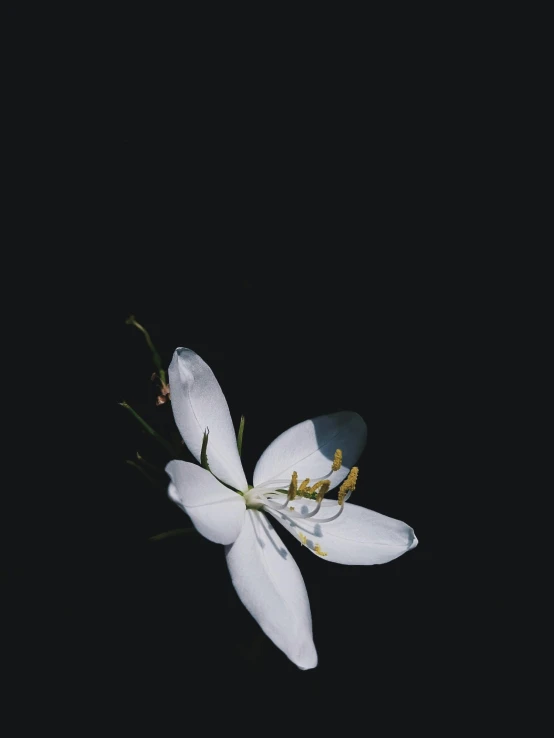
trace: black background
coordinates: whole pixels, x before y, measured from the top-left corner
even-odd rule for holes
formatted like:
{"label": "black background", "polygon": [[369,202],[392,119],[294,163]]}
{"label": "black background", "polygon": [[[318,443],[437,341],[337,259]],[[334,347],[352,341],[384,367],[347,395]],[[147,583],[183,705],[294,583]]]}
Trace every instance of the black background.
{"label": "black background", "polygon": [[[63,235],[71,236],[70,256],[60,260],[72,295],[63,304],[71,319],[49,388],[57,406],[68,405],[80,418],[66,422],[45,468],[48,494],[34,493],[48,506],[39,539],[16,535],[4,569],[25,647],[19,651],[19,666],[32,673],[39,659],[47,666],[43,684],[65,703],[90,705],[82,715],[119,713],[127,726],[150,707],[163,730],[170,706],[181,708],[184,731],[201,704],[203,719],[218,720],[221,699],[233,704],[238,715],[252,706],[264,710],[262,729],[280,714],[291,732],[301,727],[291,716],[298,706],[315,732],[354,705],[387,723],[429,725],[441,679],[438,661],[452,645],[443,621],[445,576],[435,574],[434,532],[458,473],[448,459],[460,388],[459,357],[449,348],[458,328],[449,307],[464,260],[448,247],[459,239],[462,217],[448,219],[451,196],[444,174],[451,146],[437,130],[436,93],[407,72],[379,81],[370,113],[352,93],[334,105],[322,105],[322,117],[308,121],[299,105],[278,106],[270,96],[254,116],[232,115],[224,103],[215,113],[181,100],[190,117],[176,121],[160,80],[130,58],[116,69],[93,116],[95,134],[78,139],[69,158],[75,192],[64,204]],[[360,412],[368,426],[368,444],[361,458],[356,503],[411,524],[419,540],[418,548],[382,567],[345,567],[313,557],[283,530],[282,538],[301,568],[309,594],[319,666],[302,673],[266,638],[233,591],[221,547],[189,536],[152,544],[148,538],[189,523],[182,511],[125,462],[138,452],[161,469],[169,459],[118,403],[125,400],[161,433],[172,433],[171,407],[156,407],[151,356],[140,333],[124,321],[132,313],[149,331],[167,367],[176,346],[193,348],[211,366],[226,395],[234,423],[246,415],[243,461],[248,480],[262,451],[280,432],[308,418],[345,409]],[[342,129],[326,119],[332,110],[345,116]],[[21,520],[37,519],[29,506]]]}
{"label": "black background", "polygon": [[[340,710],[348,700],[363,708],[369,700],[376,715],[387,721],[399,709],[408,722],[432,705],[439,677],[435,664],[445,644],[442,589],[433,567],[433,532],[454,472],[446,464],[457,374],[447,347],[453,329],[443,296],[450,286],[454,267],[428,246],[397,247],[411,237],[417,205],[396,193],[393,208],[382,211],[370,202],[351,215],[349,199],[335,188],[336,199],[312,194],[295,213],[253,192],[247,207],[237,194],[196,194],[196,200],[167,203],[168,182],[156,193],[147,169],[139,174],[130,166],[142,160],[137,141],[122,141],[114,147],[116,184],[106,182],[99,218],[89,229],[102,254],[88,251],[89,261],[80,265],[95,293],[85,312],[90,334],[78,324],[64,354],[76,387],[55,386],[79,416],[78,425],[68,424],[47,467],[60,481],[48,501],[40,545],[16,543],[7,574],[23,613],[18,625],[38,636],[38,651],[45,649],[62,677],[58,687],[73,700],[92,699],[100,714],[112,708],[125,715],[148,706],[158,717],[173,705],[201,703],[209,713],[214,695],[267,708],[276,702],[313,707],[312,726],[323,726],[320,709]],[[137,453],[162,468],[169,458],[118,403],[125,400],[165,436],[174,431],[170,405],[157,407],[151,355],[141,334],[124,320],[132,313],[149,331],[167,367],[177,345],[195,349],[211,367],[225,392],[234,422],[246,415],[243,461],[248,480],[261,453],[280,432],[308,418],[345,409],[360,412],[368,426],[368,444],[359,462],[360,476],[355,502],[410,524],[418,536],[420,546],[386,566],[348,567],[323,561],[306,552],[283,530],[281,536],[302,570],[310,599],[319,666],[302,673],[266,638],[233,591],[221,547],[189,536],[152,544],[148,538],[189,523],[182,511],[125,462]],[[37,651],[31,651],[25,666],[35,666]]]}
{"label": "black background", "polygon": [[[91,570],[97,642],[116,682],[163,694],[186,684],[192,695],[202,694],[216,681],[271,692],[277,686],[278,699],[325,705],[327,697],[338,706],[345,700],[372,700],[378,713],[400,704],[406,719],[429,706],[436,684],[435,662],[443,635],[441,589],[433,569],[433,533],[444,485],[445,388],[446,361],[441,355],[440,321],[430,322],[426,301],[399,284],[388,293],[386,307],[368,311],[384,294],[368,295],[361,280],[329,281],[324,290],[326,312],[338,311],[345,321],[312,328],[300,310],[296,321],[264,322],[266,302],[294,301],[304,286],[293,274],[280,285],[264,284],[263,276],[244,272],[233,278],[233,288],[224,292],[223,311],[239,316],[226,340],[196,341],[207,301],[205,286],[187,291],[186,277],[182,283],[183,309],[165,310],[149,300],[122,305],[112,313],[117,346],[113,368],[113,391],[105,410],[114,434],[113,468],[108,484],[99,493],[97,504],[103,511],[103,533],[96,547],[98,559]],[[421,542],[415,550],[384,566],[348,567],[322,561],[305,551],[283,530],[281,536],[302,570],[310,598],[319,666],[311,672],[301,672],[267,639],[235,595],[220,546],[191,537],[151,543],[148,537],[189,524],[185,515],[159,490],[124,463],[137,452],[162,467],[168,457],[116,402],[126,400],[165,436],[175,431],[169,405],[156,407],[151,357],[141,334],[123,321],[132,311],[147,327],[167,366],[175,346],[184,345],[198,352],[213,369],[225,393],[236,426],[243,412],[246,417],[243,462],[249,480],[259,455],[277,434],[307,418],[344,409],[357,410],[368,423],[368,442],[359,464],[361,473],[355,502],[410,523]],[[348,326],[349,308],[355,316]],[[356,316],[361,304],[367,309]]]}

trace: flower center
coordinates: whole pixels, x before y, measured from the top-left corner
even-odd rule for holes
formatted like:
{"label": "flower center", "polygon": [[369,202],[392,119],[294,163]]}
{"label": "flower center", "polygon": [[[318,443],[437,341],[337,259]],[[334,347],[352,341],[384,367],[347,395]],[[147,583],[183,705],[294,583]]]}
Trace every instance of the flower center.
{"label": "flower center", "polygon": [[[330,472],[324,477],[314,480],[306,479],[298,486],[298,474],[294,470],[291,480],[270,480],[263,486],[253,488],[244,493],[244,497],[247,508],[261,509],[272,514],[277,513],[288,520],[299,519],[301,520],[314,517],[319,513],[324,498],[331,486],[330,478],[332,473],[339,470],[342,464],[342,452],[339,448],[336,452]],[[340,508],[338,512],[330,517],[318,518],[313,522],[322,523],[331,522],[339,517],[344,510],[344,503],[348,500],[355,489],[359,471],[357,467],[353,467],[339,490],[337,503]],[[302,514],[295,511],[295,507],[291,504],[297,497],[313,500],[317,503],[312,510]],[[288,491],[284,489],[268,489],[269,485],[288,484]]]}
{"label": "flower center", "polygon": [[253,488],[244,493],[244,499],[247,508],[260,509],[263,507],[266,502],[266,495],[267,495],[275,491],[262,488]]}

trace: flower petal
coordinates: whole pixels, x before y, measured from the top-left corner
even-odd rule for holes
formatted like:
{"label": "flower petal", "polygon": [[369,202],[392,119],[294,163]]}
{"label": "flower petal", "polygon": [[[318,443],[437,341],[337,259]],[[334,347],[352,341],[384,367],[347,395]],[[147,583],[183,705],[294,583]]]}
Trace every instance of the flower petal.
{"label": "flower petal", "polygon": [[[300,534],[306,537],[305,545],[313,553],[332,562],[351,565],[362,565],[383,564],[396,558],[417,546],[418,541],[412,528],[403,522],[356,505],[345,502],[345,510],[337,520],[327,523],[318,523],[318,519],[330,518],[339,508],[336,500],[324,500],[320,511],[315,517],[304,520],[287,518],[283,513],[274,512],[270,513],[280,522],[300,541]],[[306,513],[313,509],[316,503],[311,500],[303,499],[292,502],[296,513]]]}
{"label": "flower petal", "polygon": [[235,432],[225,397],[210,367],[192,350],[185,348],[177,348],[169,368],[169,380],[171,395],[171,403],[176,423],[185,443],[199,463],[201,459],[201,451],[204,433],[209,428],[209,437],[207,450],[208,462],[211,470],[218,479],[241,491],[246,491],[248,487],[238,452]]}
{"label": "flower petal", "polygon": [[[328,475],[331,469],[336,449],[341,449],[343,453],[343,466],[329,476],[332,488],[341,483],[346,477],[350,469],[359,458],[365,446],[367,435],[367,427],[361,416],[354,412],[344,411],[305,421],[289,429],[275,439],[262,454],[254,471],[254,486],[275,489],[282,487],[289,482],[293,471],[297,471],[300,482],[307,477],[313,480]],[[280,483],[271,483],[279,479]]]}
{"label": "flower petal", "polygon": [[172,481],[169,487],[168,494],[190,517],[197,531],[214,543],[229,544],[236,540],[242,528],[246,506],[243,497],[224,486],[208,471],[194,464],[174,459],[166,466],[166,470]]}
{"label": "flower petal", "polygon": [[244,527],[234,544],[226,548],[226,558],[233,583],[242,602],[259,624],[265,633],[299,668],[304,670],[314,668],[317,664],[317,655],[313,641],[311,615],[307,592],[299,568],[275,531],[270,520],[257,510],[247,509]]}

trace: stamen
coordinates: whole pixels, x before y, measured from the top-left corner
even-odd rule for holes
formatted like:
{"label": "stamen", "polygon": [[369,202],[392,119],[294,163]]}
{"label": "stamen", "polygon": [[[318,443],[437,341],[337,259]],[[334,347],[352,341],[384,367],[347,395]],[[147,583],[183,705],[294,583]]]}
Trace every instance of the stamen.
{"label": "stamen", "polygon": [[277,504],[270,499],[266,497],[266,501],[264,504],[264,508],[265,508],[283,513],[288,504],[288,500],[285,500],[285,504]]}
{"label": "stamen", "polygon": [[328,480],[323,481],[319,481],[311,487],[306,490],[303,496],[312,499],[316,499],[316,492],[326,484],[327,484]]}
{"label": "stamen", "polygon": [[295,470],[292,475],[292,478],[287,498],[287,501],[291,501],[294,500],[297,494],[297,485],[298,475]]}
{"label": "stamen", "polygon": [[[328,480],[322,483],[316,498],[317,504],[315,508],[310,512],[302,514],[299,514],[295,512],[289,513],[284,513],[290,518],[299,519],[304,520],[315,516],[320,510],[324,496],[326,495],[330,488],[330,481]],[[284,504],[276,506],[269,498],[265,504],[268,509],[275,510],[281,512],[288,506],[288,498]],[[289,511],[294,511],[295,507],[289,507]]]}
{"label": "stamen", "polygon": [[[338,499],[339,511],[334,515],[330,517],[316,520],[318,524],[330,522],[336,520],[344,512],[345,508],[344,502],[347,502],[355,488],[359,470],[357,467],[353,467],[350,472],[347,479],[340,488]],[[295,515],[289,515],[290,518],[304,518],[304,519],[312,517],[318,512],[321,506],[321,502],[320,500],[313,512],[303,516]]]}
{"label": "stamen", "polygon": [[335,453],[334,459],[332,467],[332,471],[334,472],[338,471],[341,468],[342,464],[342,451],[343,450],[337,449]]}
{"label": "stamen", "polygon": [[358,467],[353,467],[350,472],[347,478],[340,488],[338,496],[338,504],[342,506],[345,501],[345,497],[348,492],[352,493],[355,489],[359,471]]}
{"label": "stamen", "polygon": [[321,486],[317,495],[316,499],[318,503],[321,503],[325,495],[326,495],[330,488],[330,484],[331,484],[329,480],[326,481],[321,483]]}
{"label": "stamen", "polygon": [[[288,493],[283,490],[272,491],[270,490],[264,491],[265,502],[262,507],[269,513],[292,524],[292,520],[304,520],[315,517],[319,512],[324,498],[331,486],[331,479],[316,480],[313,486],[309,487],[310,478],[305,479],[298,488],[298,473],[293,471]],[[359,473],[358,467],[353,467],[339,490],[337,503],[339,508],[336,514],[330,517],[317,519],[317,524],[330,522],[335,520],[345,511],[345,504],[349,499],[356,487]],[[311,512],[301,514],[295,511],[295,507],[288,504],[297,497],[311,499],[317,503]],[[333,467],[342,461],[342,452],[337,448]],[[299,532],[298,534],[302,543],[306,545],[306,536]],[[279,494],[287,497],[282,504],[277,502]],[[326,552],[320,549],[315,551],[318,555],[325,556]],[[327,476],[331,476],[334,469]]]}
{"label": "stamen", "polygon": [[318,513],[321,507],[324,496],[326,495],[330,488],[330,481],[328,480],[322,483],[316,498],[317,504],[315,508],[312,512],[300,516],[305,519],[313,517]]}
{"label": "stamen", "polygon": [[298,475],[295,470],[293,473],[286,500],[283,504],[279,506],[282,510],[287,507],[288,503],[295,499],[297,495],[298,490],[297,485]]}
{"label": "stamen", "polygon": [[[326,518],[321,518],[317,520],[318,524],[331,522],[335,520],[341,516],[345,509],[345,505],[339,503],[339,511],[334,515],[330,517]],[[344,498],[343,503],[347,501],[350,497],[352,493],[351,489]]]}
{"label": "stamen", "polygon": [[298,534],[302,545],[304,546],[307,545],[307,536],[300,532]]}

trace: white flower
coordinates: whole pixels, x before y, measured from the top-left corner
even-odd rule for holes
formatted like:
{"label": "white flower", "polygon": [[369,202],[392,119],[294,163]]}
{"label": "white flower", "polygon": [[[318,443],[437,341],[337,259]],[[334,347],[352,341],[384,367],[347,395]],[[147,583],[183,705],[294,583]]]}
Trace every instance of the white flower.
{"label": "white flower", "polygon": [[[169,495],[190,517],[197,530],[211,541],[225,545],[225,555],[233,583],[241,600],[270,639],[302,670],[317,666],[317,655],[313,640],[310,607],[306,589],[299,568],[273,527],[270,517],[276,519],[307,549],[328,561],[356,565],[382,564],[394,559],[418,545],[413,529],[402,522],[347,502],[355,485],[358,469],[352,468],[363,450],[366,440],[366,424],[356,412],[340,412],[308,420],[289,429],[273,441],[262,455],[254,469],[253,487],[249,488],[242,466],[227,402],[213,372],[193,350],[180,348],[175,351],[169,370],[171,401],[177,426],[189,450],[200,463],[205,431],[209,429],[207,456],[210,470],[179,460],[171,461],[165,468],[171,479]],[[323,499],[325,492],[341,484],[337,500]]]}

